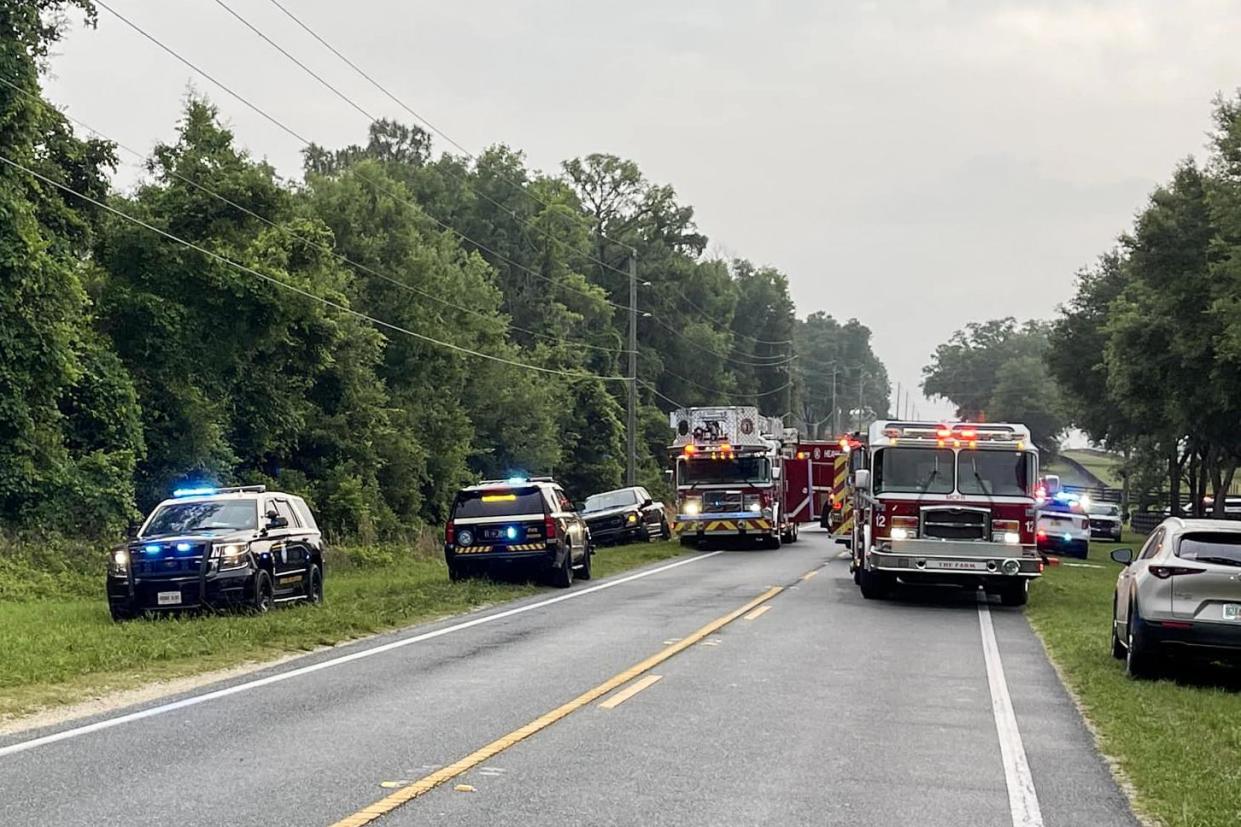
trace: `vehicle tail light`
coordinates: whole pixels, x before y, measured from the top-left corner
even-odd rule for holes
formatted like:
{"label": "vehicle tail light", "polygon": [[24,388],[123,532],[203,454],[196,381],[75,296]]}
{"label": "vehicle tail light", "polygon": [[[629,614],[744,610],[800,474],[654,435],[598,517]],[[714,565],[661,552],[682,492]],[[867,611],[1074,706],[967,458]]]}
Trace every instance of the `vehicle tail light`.
{"label": "vehicle tail light", "polygon": [[833,503],[833,510],[843,510],[843,500],[835,500]]}
{"label": "vehicle tail light", "polygon": [[1192,622],[1184,621],[1161,621],[1160,626],[1167,628],[1185,630],[1194,628]]}
{"label": "vehicle tail light", "polygon": [[1204,569],[1193,568],[1177,566],[1150,566],[1149,570],[1152,575],[1160,579],[1167,579],[1173,576],[1185,576],[1204,572]]}
{"label": "vehicle tail light", "polygon": [[557,534],[557,521],[552,515],[548,514],[545,517],[545,538],[550,541],[556,538]]}
{"label": "vehicle tail light", "polygon": [[1046,539],[1048,535],[1046,530],[1040,529],[1037,532],[1037,537],[1040,539]]}
{"label": "vehicle tail light", "polygon": [[451,521],[447,521],[445,528],[445,543],[450,545],[455,542],[455,524]]}

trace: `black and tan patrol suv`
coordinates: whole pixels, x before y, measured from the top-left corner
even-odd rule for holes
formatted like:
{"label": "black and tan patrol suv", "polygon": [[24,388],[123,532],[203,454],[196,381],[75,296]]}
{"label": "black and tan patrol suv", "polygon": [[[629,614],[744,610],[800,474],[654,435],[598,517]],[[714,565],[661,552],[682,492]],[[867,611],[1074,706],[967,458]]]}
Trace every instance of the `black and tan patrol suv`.
{"label": "black and tan patrol suv", "polygon": [[278,603],[292,601],[322,602],[323,596],[323,542],[314,517],[302,497],[267,490],[262,485],[230,488],[194,488],[180,490],[156,507],[131,541],[113,551],[107,571],[107,595],[112,619],[122,621],[147,612],[166,612],[202,608],[248,607],[264,613]]}
{"label": "black and tan patrol suv", "polygon": [[500,567],[522,566],[547,573],[555,586],[569,588],[575,576],[590,580],[593,546],[589,529],[559,484],[549,477],[521,478],[483,482],[460,490],[456,496],[446,525],[444,550],[450,577],[453,581]]}

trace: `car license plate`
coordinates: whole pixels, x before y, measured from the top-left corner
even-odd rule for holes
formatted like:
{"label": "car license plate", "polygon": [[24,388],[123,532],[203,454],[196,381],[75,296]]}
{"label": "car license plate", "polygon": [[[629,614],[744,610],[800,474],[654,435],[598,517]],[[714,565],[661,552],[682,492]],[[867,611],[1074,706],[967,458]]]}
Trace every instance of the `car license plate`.
{"label": "car license plate", "polygon": [[949,560],[938,560],[930,559],[926,561],[926,569],[952,570],[975,571],[987,571],[987,565],[985,561]]}
{"label": "car license plate", "polygon": [[1233,621],[1237,621],[1241,620],[1241,604],[1224,604],[1222,608],[1223,610],[1223,619]]}
{"label": "car license plate", "polygon": [[161,592],[157,593],[157,602],[159,606],[174,605],[178,605],[182,603],[182,595],[180,591],[170,591],[166,592]]}

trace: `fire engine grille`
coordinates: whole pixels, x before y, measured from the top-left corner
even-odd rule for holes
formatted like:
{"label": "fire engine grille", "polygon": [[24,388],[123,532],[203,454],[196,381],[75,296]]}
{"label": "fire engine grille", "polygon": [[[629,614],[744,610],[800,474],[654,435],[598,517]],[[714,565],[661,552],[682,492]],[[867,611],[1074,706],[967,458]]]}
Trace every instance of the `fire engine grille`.
{"label": "fire engine grille", "polygon": [[952,540],[984,540],[989,538],[989,515],[985,512],[962,509],[943,508],[924,510],[922,516],[921,536],[929,538]]}

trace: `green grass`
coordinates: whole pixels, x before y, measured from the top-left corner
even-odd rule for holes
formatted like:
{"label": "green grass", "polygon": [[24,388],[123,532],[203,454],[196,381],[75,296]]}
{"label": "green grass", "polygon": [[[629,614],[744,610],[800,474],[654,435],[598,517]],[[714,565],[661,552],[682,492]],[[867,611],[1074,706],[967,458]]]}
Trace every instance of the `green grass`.
{"label": "green grass", "polygon": [[[1241,825],[1241,674],[1224,668],[1190,668],[1178,680],[1134,681],[1125,677],[1121,663],[1110,656],[1109,637],[1112,593],[1119,568],[1107,556],[1118,545],[1094,543],[1089,560],[1103,568],[1052,567],[1033,588],[1027,615],[1045,642],[1049,652],[1099,734],[1102,751],[1117,762],[1136,790],[1139,810],[1165,824],[1189,827]],[[1124,545],[1137,549],[1141,541],[1130,536]]]}
{"label": "green grass", "polygon": [[1119,472],[1123,459],[1117,455],[1093,449],[1070,449],[1062,451],[1062,455],[1076,462],[1100,480],[1106,487],[1119,488],[1124,486]]}
{"label": "green grass", "polygon": [[[337,549],[328,560],[325,605],[318,607],[292,605],[263,616],[232,614],[174,617],[114,624],[109,617],[103,591],[103,551],[60,547],[39,550],[0,548],[0,719],[18,716],[44,707],[68,704],[107,692],[307,650],[536,593],[545,587],[525,582],[499,582],[483,579],[450,584],[444,562],[427,551],[392,547]],[[679,544],[665,542],[601,549],[592,562],[596,578],[681,554]]]}

